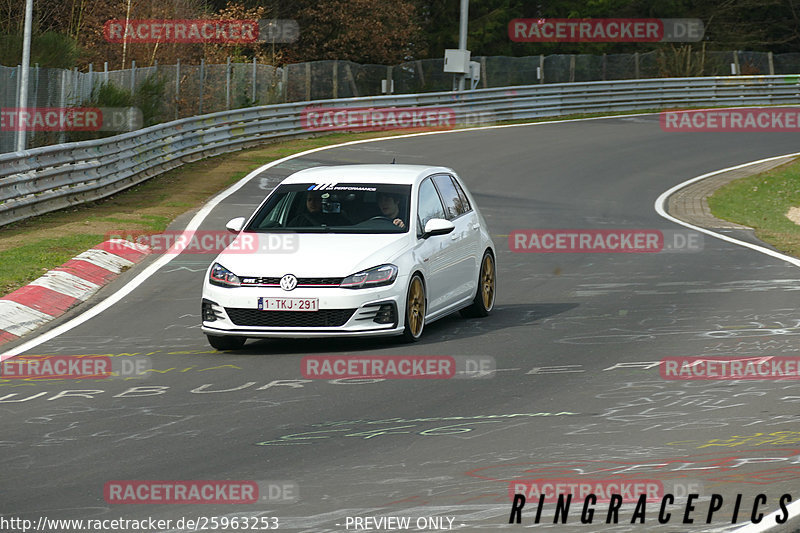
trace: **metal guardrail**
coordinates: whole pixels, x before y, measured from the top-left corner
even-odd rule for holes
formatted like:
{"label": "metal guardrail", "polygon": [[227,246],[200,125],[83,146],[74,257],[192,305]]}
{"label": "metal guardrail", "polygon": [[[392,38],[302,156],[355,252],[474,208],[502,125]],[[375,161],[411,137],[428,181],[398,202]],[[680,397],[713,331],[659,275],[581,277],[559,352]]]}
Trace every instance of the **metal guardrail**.
{"label": "metal guardrail", "polygon": [[731,106],[791,105],[800,103],[800,76],[739,76],[734,77],[677,78],[521,86],[477,90],[460,93],[447,92],[325,100],[240,109],[183,119],[103,139],[56,145],[0,155],[0,226],[70,206],[106,197],[185,163],[277,139],[307,136],[311,133],[301,127],[301,111],[308,106],[341,107],[410,107],[445,106],[453,109],[457,122],[462,124],[476,114],[489,113],[495,121],[530,119],[572,114],[706,106]]}

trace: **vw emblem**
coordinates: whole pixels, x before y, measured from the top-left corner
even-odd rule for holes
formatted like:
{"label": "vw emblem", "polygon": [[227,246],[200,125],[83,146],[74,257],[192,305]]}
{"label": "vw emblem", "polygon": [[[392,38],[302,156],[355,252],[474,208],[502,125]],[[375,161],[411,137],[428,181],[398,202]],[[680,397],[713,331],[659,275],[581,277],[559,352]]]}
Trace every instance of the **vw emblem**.
{"label": "vw emblem", "polygon": [[286,274],[281,278],[280,283],[280,287],[285,291],[290,291],[294,289],[297,285],[298,280],[294,275],[290,274]]}

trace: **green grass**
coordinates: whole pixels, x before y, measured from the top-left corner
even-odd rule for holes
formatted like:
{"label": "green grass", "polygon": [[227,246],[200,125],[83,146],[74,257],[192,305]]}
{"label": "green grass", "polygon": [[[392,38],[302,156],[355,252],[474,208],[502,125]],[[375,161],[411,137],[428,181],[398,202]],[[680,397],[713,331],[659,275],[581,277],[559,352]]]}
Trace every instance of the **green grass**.
{"label": "green grass", "polygon": [[790,207],[800,207],[800,160],[764,173],[736,180],[716,191],[708,200],[713,215],[719,218],[754,228],[756,236],[763,241],[773,245],[779,250],[794,256],[800,256],[800,226],[794,223],[785,216]]}
{"label": "green grass", "polygon": [[85,234],[80,234],[40,240],[0,252],[0,262],[3,266],[0,278],[0,287],[4,294],[24,285],[36,279],[49,269],[63,263],[103,241],[103,235]]}

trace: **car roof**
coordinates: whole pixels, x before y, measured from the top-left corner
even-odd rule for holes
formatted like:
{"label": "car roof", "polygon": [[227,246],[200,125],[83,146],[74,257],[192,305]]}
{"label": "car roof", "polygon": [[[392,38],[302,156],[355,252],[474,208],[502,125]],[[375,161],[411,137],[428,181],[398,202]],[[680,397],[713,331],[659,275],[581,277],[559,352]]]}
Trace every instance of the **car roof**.
{"label": "car roof", "polygon": [[370,183],[393,184],[405,184],[412,185],[432,174],[441,173],[447,173],[454,174],[453,170],[445,167],[436,166],[389,164],[359,164],[353,165],[323,166],[305,169],[295,173],[286,178],[282,183],[288,184],[305,183]]}

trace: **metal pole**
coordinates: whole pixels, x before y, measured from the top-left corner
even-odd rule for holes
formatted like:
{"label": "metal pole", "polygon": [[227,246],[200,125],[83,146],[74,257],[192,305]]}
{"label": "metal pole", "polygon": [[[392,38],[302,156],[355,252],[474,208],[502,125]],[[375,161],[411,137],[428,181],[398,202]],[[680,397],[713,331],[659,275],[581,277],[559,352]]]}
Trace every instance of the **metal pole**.
{"label": "metal pole", "polygon": [[82,96],[82,99],[86,100],[90,99],[93,87],[94,74],[93,69],[93,63],[89,63],[88,80],[86,85],[88,85],[88,96],[86,96],[87,92],[85,88],[83,89],[84,96]]}
{"label": "metal pole", "polygon": [[180,81],[180,59],[178,58],[176,63],[175,90],[175,118],[177,121],[179,114],[179,103]]}
{"label": "metal pole", "polygon": [[[23,44],[23,48],[20,78],[20,87],[18,104],[18,108],[27,108],[29,75],[32,22],[33,0],[26,0],[25,9]],[[20,126],[17,136],[16,151],[24,150],[26,145],[26,131]]]}
{"label": "metal pole", "polygon": [[256,58],[253,56],[252,77],[251,103],[254,106],[257,99],[256,96],[256,92],[257,70],[257,65]]}
{"label": "metal pole", "polygon": [[200,91],[199,106],[199,110],[198,114],[202,114],[203,112],[204,85],[204,79],[205,67],[204,58],[201,58],[200,67]]}
{"label": "metal pole", "polygon": [[132,94],[135,92],[135,82],[136,68],[136,64],[135,60],[131,60],[131,77],[130,90]]}
{"label": "metal pole", "polygon": [[[464,52],[467,48],[467,39],[468,17],[468,0],[461,0],[460,13],[459,44],[459,49]],[[465,80],[466,74],[458,74],[458,90],[463,91],[465,87]]]}
{"label": "metal pole", "polygon": [[228,55],[226,62],[226,110],[230,110],[230,97],[231,75],[231,59]]}

